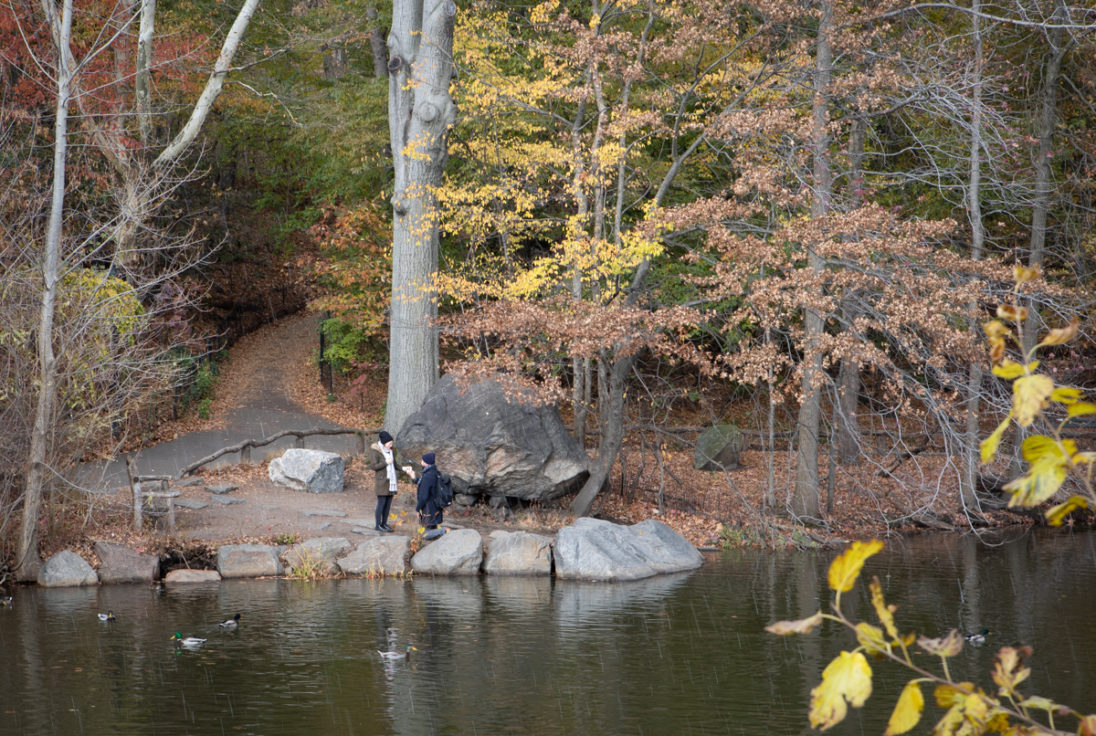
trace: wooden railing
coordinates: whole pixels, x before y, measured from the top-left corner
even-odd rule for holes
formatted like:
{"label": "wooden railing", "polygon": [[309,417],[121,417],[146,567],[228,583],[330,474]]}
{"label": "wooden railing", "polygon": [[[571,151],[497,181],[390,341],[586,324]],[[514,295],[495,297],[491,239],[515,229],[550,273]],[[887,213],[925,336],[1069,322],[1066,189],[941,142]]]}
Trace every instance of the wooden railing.
{"label": "wooden railing", "polygon": [[295,436],[295,448],[303,448],[305,437],[317,436],[355,435],[358,440],[358,454],[364,454],[369,443],[366,435],[375,435],[381,430],[377,429],[360,430],[340,429],[326,429],[317,428],[306,430],[285,430],[262,439],[249,439],[231,446],[223,448],[184,467],[179,474],[180,478],[190,474],[205,465],[227,454],[240,452],[240,464],[251,464],[251,449],[263,447],[288,436]]}

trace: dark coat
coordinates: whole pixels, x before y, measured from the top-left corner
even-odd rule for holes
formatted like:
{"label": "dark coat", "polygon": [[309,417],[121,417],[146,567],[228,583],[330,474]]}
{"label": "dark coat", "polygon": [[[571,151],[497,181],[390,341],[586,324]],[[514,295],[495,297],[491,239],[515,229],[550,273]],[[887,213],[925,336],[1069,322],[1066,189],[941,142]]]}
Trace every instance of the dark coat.
{"label": "dark coat", "polygon": [[[379,442],[370,446],[366,462],[369,468],[375,471],[375,493],[379,496],[386,496],[391,495],[387,475],[385,458],[380,449]],[[397,449],[393,447],[393,456],[398,479],[403,466],[410,466],[413,470],[418,471],[417,463],[404,459]],[[414,481],[414,477],[409,479]]]}
{"label": "dark coat", "polygon": [[427,465],[423,471],[418,481],[416,510],[420,515],[420,521],[425,526],[437,526],[441,524],[443,519],[443,511],[435,505],[435,497],[438,485],[438,471],[436,465]]}

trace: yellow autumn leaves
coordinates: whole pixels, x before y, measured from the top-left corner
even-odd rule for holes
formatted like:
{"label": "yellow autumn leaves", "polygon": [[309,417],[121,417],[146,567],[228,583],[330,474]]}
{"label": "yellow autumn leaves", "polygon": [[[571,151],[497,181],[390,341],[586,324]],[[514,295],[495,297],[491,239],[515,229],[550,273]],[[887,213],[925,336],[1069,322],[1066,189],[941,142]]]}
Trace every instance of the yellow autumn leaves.
{"label": "yellow autumn leaves", "polygon": [[[1096,414],[1096,404],[1081,400],[1081,391],[1070,387],[1059,387],[1049,375],[1037,372],[1040,363],[1032,357],[1038,348],[1065,344],[1076,336],[1080,324],[1076,318],[1066,327],[1052,329],[1018,362],[1006,357],[1007,341],[1011,340],[1022,347],[1022,342],[1005,323],[1015,323],[1019,332],[1028,316],[1026,307],[1015,305],[1001,305],[996,312],[998,318],[985,324],[984,329],[989,346],[994,375],[1012,382],[1012,402],[1009,414],[980,445],[981,463],[986,464],[994,459],[1006,431],[1013,420],[1022,428],[1029,428],[1055,404],[1064,409],[1065,416],[1049,434],[1037,434],[1026,437],[1021,444],[1021,452],[1028,465],[1026,473],[1006,484],[1004,489],[1012,493],[1009,506],[1032,507],[1049,500],[1061,489],[1071,471],[1087,465],[1090,479],[1092,466],[1096,463],[1096,452],[1081,452],[1072,440],[1061,438],[1062,428],[1074,418]],[[1073,495],[1047,512],[1046,517],[1051,525],[1060,525],[1072,511],[1093,507],[1092,484],[1087,482],[1087,495]],[[1038,270],[1016,266],[1013,276],[1017,286],[1040,277]]]}
{"label": "yellow autumn leaves", "polygon": [[[973,736],[994,733],[1013,735],[1047,733],[1032,713],[1039,710],[1053,720],[1052,714],[1070,714],[1079,721],[1078,734],[1096,734],[1096,715],[1084,715],[1039,696],[1025,696],[1017,689],[1031,673],[1022,660],[1033,652],[1029,647],[1003,647],[997,655],[991,676],[998,689],[995,697],[970,682],[952,680],[947,661],[962,651],[965,639],[955,629],[938,638],[900,634],[894,620],[895,606],[887,604],[877,577],[869,585],[872,606],[879,620],[880,627],[865,621],[854,623],[841,612],[840,595],[854,588],[866,561],[884,547],[878,539],[867,542],[854,542],[829,565],[828,584],[835,594],[832,614],[816,613],[802,620],[774,622],[765,631],[779,635],[808,634],[828,619],[847,627],[855,634],[859,646],[851,651],[841,651],[823,670],[820,684],[811,690],[809,725],[824,731],[845,720],[849,707],[861,708],[873,693],[873,673],[868,656],[901,664],[917,675],[903,686],[889,718],[884,736],[898,736],[909,732],[920,722],[925,710],[924,684],[934,685],[933,694],[937,706],[945,710],[932,732],[939,734],[969,734]],[[915,664],[909,649],[915,639],[921,651],[939,659],[942,675],[933,675],[925,665]]]}

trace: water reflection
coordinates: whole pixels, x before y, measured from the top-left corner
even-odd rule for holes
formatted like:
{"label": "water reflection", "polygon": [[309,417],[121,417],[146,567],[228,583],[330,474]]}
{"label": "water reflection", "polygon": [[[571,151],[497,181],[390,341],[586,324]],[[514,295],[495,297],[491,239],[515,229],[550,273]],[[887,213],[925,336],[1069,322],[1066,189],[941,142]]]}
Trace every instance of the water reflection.
{"label": "water reflection", "polygon": [[[547,734],[738,734],[806,732],[809,695],[827,661],[853,641],[845,631],[827,625],[814,637],[777,638],[761,631],[772,620],[801,617],[829,603],[825,571],[834,553],[750,553],[725,553],[693,573],[628,583],[594,584],[538,578],[416,578],[410,581],[352,579],[313,584],[289,580],[227,581],[219,585],[137,586],[16,591],[15,606],[0,610],[0,733],[57,734]],[[865,567],[864,576],[878,576],[904,630],[936,634],[952,628],[993,631],[985,647],[966,647],[953,664],[955,675],[990,686],[988,676],[997,647],[1021,641],[1035,646],[1030,690],[1096,712],[1096,624],[1089,613],[1096,602],[1096,535],[1026,534],[991,546],[963,537],[896,539]],[[876,695],[836,733],[881,733],[904,675],[876,665]],[[209,639],[199,651],[177,651],[168,640],[174,631]],[[386,661],[377,654],[411,642],[418,648],[408,660]],[[849,613],[870,615],[870,603],[863,593],[846,596]],[[225,631],[216,624],[239,611],[239,630]],[[103,625],[95,613],[113,609],[118,620]]]}

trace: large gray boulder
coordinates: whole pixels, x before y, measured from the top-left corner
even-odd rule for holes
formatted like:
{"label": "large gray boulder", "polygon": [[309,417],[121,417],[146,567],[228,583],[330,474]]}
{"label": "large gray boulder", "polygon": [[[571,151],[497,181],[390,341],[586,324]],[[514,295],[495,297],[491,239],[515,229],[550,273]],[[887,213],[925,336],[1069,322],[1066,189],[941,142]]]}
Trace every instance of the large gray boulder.
{"label": "large gray boulder", "polygon": [[414,458],[427,451],[436,452],[438,469],[451,476],[457,497],[482,495],[511,497],[533,500],[553,499],[577,490],[586,481],[588,460],[584,451],[567,431],[555,407],[535,407],[509,401],[497,381],[481,381],[467,386],[463,393],[453,377],[446,375],[434,385],[420,410],[407,419],[397,435],[396,445]]}
{"label": "large gray boulder", "polygon": [[95,545],[95,551],[100,560],[99,577],[102,583],[148,583],[158,579],[160,570],[159,556],[139,553],[124,545],[99,540]]}
{"label": "large gray boulder", "polygon": [[313,571],[325,575],[333,574],[337,569],[336,558],[351,547],[349,540],[342,537],[322,537],[307,540],[289,547],[280,557],[288,571],[296,570],[300,568],[309,573]]}
{"label": "large gray boulder", "polygon": [[707,471],[737,469],[739,464],[739,458],[744,446],[744,438],[740,429],[732,424],[715,424],[707,429],[698,437],[694,453],[694,468]]}
{"label": "large gray boulder", "polygon": [[98,584],[98,577],[92,566],[75,552],[68,550],[63,550],[48,558],[40,569],[37,579],[38,585],[45,587],[64,587],[94,585]]}
{"label": "large gray boulder", "polygon": [[217,550],[217,570],[222,578],[248,578],[280,575],[283,571],[276,547],[262,544],[240,544],[236,545],[224,545]]}
{"label": "large gray boulder", "polygon": [[449,531],[423,548],[412,557],[411,564],[413,572],[437,575],[478,575],[483,558],[483,542],[480,533],[471,529],[459,529]]}
{"label": "large gray boulder", "polygon": [[410,537],[391,535],[372,538],[362,542],[353,552],[335,561],[341,571],[348,575],[383,576],[394,576],[403,575],[407,570],[407,562],[410,549]]}
{"label": "large gray boulder", "polygon": [[339,454],[318,450],[293,448],[285,451],[280,457],[271,460],[268,470],[269,479],[277,484],[297,490],[318,493],[343,492],[345,461]]}
{"label": "large gray boulder", "polygon": [[483,566],[485,573],[491,575],[551,575],[552,559],[551,538],[522,531],[514,532],[506,532],[499,530],[490,535]]}
{"label": "large gray boulder", "polygon": [[655,575],[690,570],[702,566],[704,559],[700,552],[683,537],[661,521],[649,520],[628,527],[590,518],[580,518],[572,525],[560,530],[555,544],[555,568],[557,578],[599,581],[621,581],[641,579]]}

